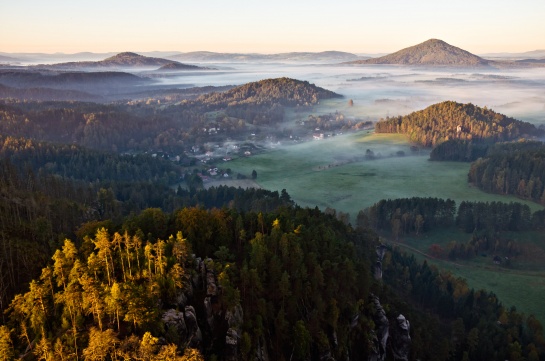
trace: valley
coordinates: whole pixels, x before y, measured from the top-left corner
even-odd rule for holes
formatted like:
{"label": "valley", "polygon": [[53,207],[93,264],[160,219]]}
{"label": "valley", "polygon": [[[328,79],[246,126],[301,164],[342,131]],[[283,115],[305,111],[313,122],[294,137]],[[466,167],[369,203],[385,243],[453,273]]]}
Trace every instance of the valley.
{"label": "valley", "polygon": [[404,351],[406,360],[507,359],[507,355],[544,356],[542,300],[545,296],[545,69],[537,61],[487,60],[436,39],[391,54],[374,58],[341,52],[261,54],[177,53],[75,55],[53,64],[8,64],[0,68],[0,214],[2,218],[0,269],[0,345],[28,360],[51,359],[53,354],[64,359],[265,360],[264,353],[278,360],[343,360],[376,355],[382,313],[392,324],[402,312],[412,324],[413,347]]}

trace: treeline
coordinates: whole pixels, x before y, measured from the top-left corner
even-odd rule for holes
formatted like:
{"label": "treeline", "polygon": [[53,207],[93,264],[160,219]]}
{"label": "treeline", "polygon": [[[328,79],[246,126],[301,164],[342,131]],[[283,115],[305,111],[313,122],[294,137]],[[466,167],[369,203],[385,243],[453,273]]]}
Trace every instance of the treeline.
{"label": "treeline", "polygon": [[468,202],[462,201],[459,206],[456,218],[456,225],[467,233],[482,231],[496,232],[511,231],[516,232],[532,229],[532,214],[529,207],[520,203],[516,202],[505,203],[501,202]]}
{"label": "treeline", "polygon": [[502,142],[493,144],[456,139],[452,139],[439,144],[433,148],[430,154],[430,160],[445,161],[453,161],[472,162],[482,157],[508,155],[517,152],[522,152],[532,150],[536,150],[543,147],[543,142],[538,141],[520,140],[516,142]]}
{"label": "treeline", "polygon": [[435,104],[423,110],[414,112],[409,115],[383,119],[376,123],[375,128],[376,133],[396,133],[407,134],[412,142],[416,142],[429,147],[435,146],[451,139],[458,139],[476,142],[494,142],[511,140],[529,136],[536,136],[542,134],[534,125],[511,118],[486,108],[481,108],[470,103],[464,104],[450,101]]}
{"label": "treeline", "polygon": [[359,212],[357,218],[357,225],[362,228],[369,226],[377,230],[390,230],[396,238],[400,235],[412,233],[416,234],[443,227],[448,227],[455,224],[465,232],[470,233],[483,231],[493,233],[508,231],[516,232],[542,228],[541,221],[543,217],[543,212],[539,211],[532,214],[528,206],[515,202],[506,203],[502,202],[474,202],[462,201],[457,209],[454,201],[449,199],[426,198],[415,197],[390,200],[382,200],[370,207]]}
{"label": "treeline", "polygon": [[528,146],[529,149],[519,149],[519,143],[517,143],[498,151],[493,152],[487,157],[478,159],[471,165],[467,180],[486,192],[505,194],[512,194],[522,198],[531,200],[545,205],[545,146],[541,143]]}
{"label": "treeline", "polygon": [[427,198],[416,197],[412,198],[407,198],[382,200],[370,207],[359,212],[357,219],[358,225],[365,227],[367,224],[377,230],[392,230],[396,237],[404,234],[425,232],[436,227],[447,227],[453,224],[456,210],[456,206],[454,201],[449,199]]}
{"label": "treeline", "polygon": [[11,162],[21,164],[31,169],[36,173],[41,172],[56,174],[64,178],[95,182],[105,180],[120,182],[152,182],[156,184],[169,185],[180,181],[181,169],[170,161],[144,154],[136,155],[119,155],[115,153],[92,150],[76,145],[47,143],[23,138],[4,137],[0,134],[0,157],[10,159]]}
{"label": "treeline", "polygon": [[337,112],[333,113],[324,115],[309,115],[307,119],[301,122],[302,126],[313,131],[318,128],[320,132],[329,131],[346,131],[354,129],[363,129],[361,128],[372,126],[373,123],[370,121],[360,121],[353,119],[346,118],[343,114]]}

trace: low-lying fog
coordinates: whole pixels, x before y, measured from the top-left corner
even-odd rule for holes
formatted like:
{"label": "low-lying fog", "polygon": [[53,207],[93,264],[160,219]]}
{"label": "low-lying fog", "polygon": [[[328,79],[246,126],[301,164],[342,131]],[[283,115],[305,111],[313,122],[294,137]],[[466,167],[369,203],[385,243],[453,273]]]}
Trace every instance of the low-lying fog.
{"label": "low-lying fog", "polygon": [[342,110],[359,117],[370,117],[374,120],[388,116],[403,115],[441,101],[450,100],[466,103],[470,102],[480,106],[486,106],[507,115],[536,124],[545,124],[545,68],[535,69],[505,69],[499,70],[480,68],[459,70],[447,69],[431,70],[415,67],[387,66],[300,65],[271,64],[205,64],[218,70],[194,73],[187,71],[159,78],[160,84],[176,87],[200,86],[237,85],[268,78],[289,77],[308,81],[317,85],[344,95],[345,99],[338,104],[344,103],[349,99],[354,99],[354,107],[349,110]]}

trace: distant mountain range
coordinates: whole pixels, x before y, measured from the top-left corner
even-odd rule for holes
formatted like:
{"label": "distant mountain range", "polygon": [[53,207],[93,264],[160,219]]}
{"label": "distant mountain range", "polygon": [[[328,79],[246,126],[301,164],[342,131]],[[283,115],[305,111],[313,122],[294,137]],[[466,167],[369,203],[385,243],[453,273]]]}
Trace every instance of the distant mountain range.
{"label": "distant mountain range", "polygon": [[509,53],[505,52],[499,53],[493,53],[479,54],[483,57],[489,59],[509,59],[513,60],[532,59],[545,59],[545,49],[539,49],[541,50],[536,50],[518,53]]}
{"label": "distant mountain range", "polygon": [[349,62],[346,64],[380,64],[403,65],[417,65],[440,66],[475,67],[488,66],[490,62],[482,58],[457,47],[451,45],[441,40],[435,39],[430,39],[420,44],[403,49],[391,54],[376,58]]}
{"label": "distant mountain range", "polygon": [[19,62],[19,59],[12,57],[8,56],[0,55],[0,62],[5,63],[14,63]]}
{"label": "distant mountain range", "polygon": [[[292,52],[272,54],[246,53],[225,53],[205,51],[184,52],[178,52],[155,51],[151,52],[139,52],[139,54],[149,57],[172,61],[195,62],[280,62],[335,63],[349,61],[367,59],[371,57],[366,55],[337,51],[309,52]],[[110,57],[115,57],[117,53],[99,53],[83,52],[71,54],[56,53],[52,54],[38,53],[10,53],[0,52],[0,62],[11,62],[18,61],[22,63],[45,64],[65,63],[98,62]],[[6,57],[11,58],[4,61],[1,57]]]}
{"label": "distant mountain range", "polygon": [[272,54],[244,53],[222,53],[203,51],[191,52],[170,56],[169,58],[182,61],[203,62],[281,62],[285,61],[290,62],[339,62],[366,59],[365,58],[352,53],[336,51],[312,52],[295,52]]}
{"label": "distant mountain range", "polygon": [[130,52],[123,52],[99,61],[81,61],[61,63],[46,65],[38,65],[35,67],[41,67],[57,69],[71,69],[94,68],[105,68],[109,69],[116,68],[125,68],[129,67],[138,68],[147,68],[169,66],[173,66],[177,68],[177,70],[203,70],[207,69],[197,66],[184,64],[163,58],[149,57]]}

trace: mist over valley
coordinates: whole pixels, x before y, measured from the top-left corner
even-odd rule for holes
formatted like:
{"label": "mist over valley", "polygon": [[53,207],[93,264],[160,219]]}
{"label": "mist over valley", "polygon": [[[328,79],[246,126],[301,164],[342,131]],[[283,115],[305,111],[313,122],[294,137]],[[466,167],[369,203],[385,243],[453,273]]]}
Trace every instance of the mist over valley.
{"label": "mist over valley", "polygon": [[48,359],[53,354],[66,359],[233,360],[465,360],[544,359],[545,276],[545,72],[539,52],[477,56],[435,38],[380,57],[336,51],[267,53],[182,52],[42,54],[0,53],[0,209],[2,221],[0,267],[0,345],[11,358]]}

